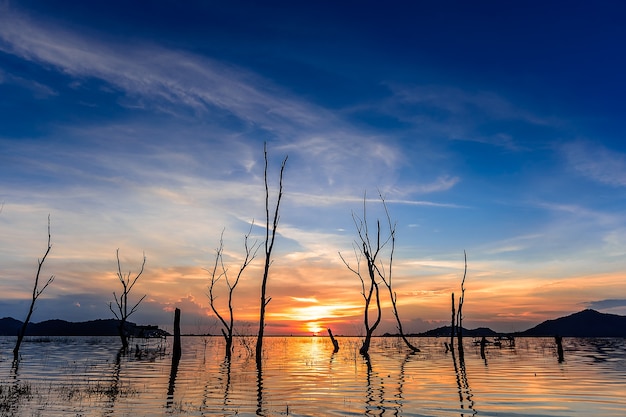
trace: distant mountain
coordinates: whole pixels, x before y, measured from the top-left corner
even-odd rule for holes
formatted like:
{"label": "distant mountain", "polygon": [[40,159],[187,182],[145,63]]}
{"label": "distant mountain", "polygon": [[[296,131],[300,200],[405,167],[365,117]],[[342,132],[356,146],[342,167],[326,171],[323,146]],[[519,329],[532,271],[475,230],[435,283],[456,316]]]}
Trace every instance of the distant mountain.
{"label": "distant mountain", "polygon": [[[517,336],[545,336],[549,337],[558,335],[566,337],[626,337],[626,316],[602,313],[594,310],[588,309],[567,316],[546,321],[526,331],[513,333]],[[463,335],[469,337],[493,337],[499,335],[506,335],[494,331],[488,328],[478,328],[476,329],[463,329]],[[451,326],[444,326],[417,334],[412,334],[409,336],[443,337],[450,337]]]}
{"label": "distant mountain", "polygon": [[[482,327],[481,328],[471,329],[467,329],[463,328],[462,336],[473,337],[492,337],[498,335],[498,333],[488,328]],[[415,336],[438,337],[450,337],[451,331],[451,326],[444,326],[434,329],[430,330],[426,332],[420,333]]]}
{"label": "distant mountain", "polygon": [[[26,336],[118,336],[118,320],[111,319],[80,322],[70,322],[62,320],[49,320],[37,323],[29,323],[26,332]],[[7,317],[0,320],[0,336],[16,336],[23,322]],[[127,323],[127,329],[129,333],[140,337],[144,335],[151,336],[158,334],[167,334],[156,326],[140,326],[134,323]]]}
{"label": "distant mountain", "polygon": [[568,316],[546,321],[532,328],[517,334],[521,336],[553,336],[557,335],[571,337],[626,337],[626,316],[603,313],[590,309],[587,309]]}
{"label": "distant mountain", "polygon": [[5,336],[12,336],[17,335],[19,330],[22,325],[22,322],[13,318],[9,317],[4,318],[0,319],[0,335]]}
{"label": "distant mountain", "polygon": [[[450,337],[451,331],[451,326],[443,326],[441,327],[424,332],[415,334],[409,334],[406,336],[413,337]],[[500,334],[488,328],[481,327],[474,329],[469,329],[463,328],[463,336],[472,337],[491,337],[496,336]],[[385,333],[382,337],[391,336],[400,336],[399,334],[395,334]]]}

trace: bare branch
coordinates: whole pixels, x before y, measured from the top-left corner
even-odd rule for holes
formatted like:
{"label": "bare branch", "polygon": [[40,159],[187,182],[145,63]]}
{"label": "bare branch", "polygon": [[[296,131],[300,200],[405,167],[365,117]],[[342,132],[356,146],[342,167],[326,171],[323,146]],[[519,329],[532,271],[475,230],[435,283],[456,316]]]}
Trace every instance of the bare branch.
{"label": "bare branch", "polygon": [[50,215],[48,215],[48,220],[47,229],[48,235],[47,244],[47,248],[42,258],[38,262],[38,266],[34,282],[30,307],[25,320],[22,325],[18,333],[16,344],[13,351],[14,355],[14,360],[17,361],[19,357],[19,350],[29,322],[34,310],[36,301],[45,290],[54,280],[54,275],[50,276],[45,285],[39,288],[39,281],[42,268],[45,261],[52,247],[51,243],[50,220]]}
{"label": "bare branch", "polygon": [[[228,329],[230,327],[226,321],[216,308],[215,303],[216,298],[213,291],[216,283],[218,282],[220,278],[226,274],[223,262],[223,239],[224,229],[223,229],[220,236],[219,246],[216,250],[216,256],[212,271],[210,271],[211,277],[209,288],[209,299],[210,305],[212,310],[216,316],[220,321],[224,327],[224,328]],[[219,275],[217,272],[218,265],[221,265],[222,271]]]}
{"label": "bare branch", "polygon": [[[268,166],[267,145],[265,142],[264,147],[264,159],[265,163],[264,168],[265,202],[266,225],[265,244],[265,260],[264,271],[261,287],[259,325],[256,348],[256,358],[257,368],[261,370],[262,348],[265,325],[265,310],[269,300],[266,296],[266,290],[269,273],[269,268],[272,263],[271,254],[275,240],[279,219],[279,209],[283,194],[283,180],[284,172],[288,157],[287,155],[282,162],[279,177],[279,186],[276,204],[272,221],[270,220],[269,199],[268,172]],[[271,238],[270,235],[270,222],[272,226],[271,229]]]}
{"label": "bare branch", "polygon": [[111,312],[112,312],[115,317],[115,318],[119,320],[120,318],[117,313],[116,313],[112,307],[112,302],[109,303],[109,308]]}
{"label": "bare branch", "polygon": [[130,270],[126,274],[122,272],[119,249],[116,249],[117,275],[122,287],[122,291],[119,296],[113,291],[114,300],[119,311],[119,316],[114,310],[111,303],[109,303],[109,308],[119,322],[119,333],[122,343],[122,348],[127,350],[128,344],[128,336],[125,327],[127,320],[138,308],[147,295],[143,295],[129,310],[128,297],[130,292],[144,272],[146,260],[145,252],[143,254],[143,258],[140,270],[133,278]]}
{"label": "bare branch", "polygon": [[[232,350],[232,343],[234,331],[233,296],[234,291],[243,273],[247,267],[254,259],[260,246],[256,241],[249,245],[249,237],[255,222],[252,221],[248,232],[244,237],[244,248],[245,252],[244,259],[234,280],[231,282],[228,276],[228,269],[224,262],[224,245],[223,240],[224,230],[221,232],[219,246],[216,250],[216,257],[212,270],[206,270],[210,273],[211,278],[208,290],[208,295],[211,309],[223,326],[221,330],[226,342],[226,356],[230,357]],[[217,283],[223,276],[228,290],[228,307],[229,319],[227,320],[224,314],[220,313],[217,308],[215,302],[218,297],[214,293]],[[218,266],[222,270],[218,273]]]}
{"label": "bare branch", "polygon": [[462,318],[463,320],[462,311],[464,301],[464,297],[465,289],[464,284],[466,279],[467,271],[467,257],[465,249],[464,251],[464,273],[463,278],[461,282],[461,294],[459,298],[458,304],[457,317],[457,324],[459,343],[461,343],[462,337]]}
{"label": "bare branch", "polygon": [[45,285],[38,290],[35,298],[37,299],[52,282],[54,281],[55,277],[53,274],[47,281]]}
{"label": "bare branch", "polygon": [[127,318],[131,316],[130,315],[134,313],[139,305],[145,298],[147,295],[147,294],[143,296],[138,300],[138,301],[131,309],[130,313],[128,313]]}

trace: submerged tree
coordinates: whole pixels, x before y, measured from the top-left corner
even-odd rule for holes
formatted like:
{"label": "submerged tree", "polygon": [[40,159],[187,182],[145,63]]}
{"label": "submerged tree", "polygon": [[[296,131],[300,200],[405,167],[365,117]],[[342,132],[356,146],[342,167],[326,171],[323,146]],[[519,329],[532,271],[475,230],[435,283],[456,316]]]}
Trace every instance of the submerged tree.
{"label": "submerged tree", "polygon": [[36,301],[44,291],[54,280],[54,275],[50,276],[44,285],[39,289],[39,284],[40,274],[44,263],[52,247],[51,244],[50,221],[50,216],[48,216],[48,239],[47,248],[42,258],[38,262],[38,267],[34,282],[31,301],[27,315],[18,333],[16,344],[13,350],[14,359],[16,362],[19,358],[19,350],[27,329],[30,320],[33,313]]}
{"label": "submerged tree", "polygon": [[464,284],[465,284],[467,269],[467,258],[465,250],[464,253],[464,274],[461,283],[461,294],[459,298],[458,304],[457,315],[457,325],[456,323],[457,330],[457,334],[459,349],[462,349],[462,341],[463,333],[462,322],[463,318],[462,311],[464,301],[465,289]]}
{"label": "submerged tree", "polygon": [[[388,290],[394,315],[399,333],[406,346],[414,352],[419,352],[418,348],[412,345],[405,335],[397,306],[397,293],[393,291],[392,276],[393,259],[395,248],[396,222],[392,222],[385,200],[379,191],[379,196],[386,215],[388,231],[381,240],[382,230],[380,220],[376,220],[376,240],[374,245],[370,237],[366,208],[367,199],[364,195],[363,210],[363,217],[352,214],[358,237],[353,244],[356,261],[356,266],[350,265],[343,256],[339,253],[342,260],[349,270],[359,277],[361,284],[361,293],[364,299],[364,323],[366,334],[360,351],[362,355],[367,355],[372,337],[382,318],[382,311],[380,301],[380,292],[379,283],[382,282]],[[370,311],[375,304],[375,318],[372,323],[370,319]],[[383,250],[389,258],[386,266],[382,259]],[[367,270],[362,273],[360,267],[364,258]]]}
{"label": "submerged tree", "polygon": [[122,293],[118,296],[115,291],[113,293],[118,312],[112,306],[112,302],[109,303],[109,308],[119,322],[118,330],[122,345],[122,350],[127,350],[128,346],[128,334],[126,328],[127,319],[136,311],[139,305],[147,295],[142,296],[129,310],[128,297],[130,292],[144,271],[146,260],[145,253],[143,256],[143,260],[140,271],[131,279],[132,275],[130,271],[126,274],[123,275],[119,255],[119,249],[116,250],[117,264],[118,268],[117,275],[122,287]]}
{"label": "submerged tree", "polygon": [[257,367],[260,371],[262,360],[262,351],[265,323],[265,312],[267,304],[271,301],[271,297],[267,298],[266,291],[267,283],[271,261],[271,255],[275,240],[279,219],[279,208],[283,193],[283,175],[288,157],[285,157],[281,165],[279,180],[279,186],[276,204],[271,220],[270,217],[269,193],[268,178],[268,162],[267,147],[264,143],[264,158],[265,162],[264,171],[265,197],[266,226],[265,245],[265,257],[264,270],[261,287],[260,307],[259,326],[256,347],[256,361]]}
{"label": "submerged tree", "polygon": [[397,294],[392,288],[392,267],[395,245],[396,223],[392,221],[386,204],[383,196],[379,193],[380,198],[382,202],[387,220],[389,229],[391,247],[389,255],[389,261],[387,271],[382,263],[376,268],[379,275],[388,290],[392,306],[393,313],[396,319],[397,327],[399,333],[406,346],[414,352],[420,352],[418,348],[411,344],[404,333],[402,323],[400,319],[397,307]]}
{"label": "submerged tree", "polygon": [[[220,239],[219,247],[216,250],[216,256],[213,268],[210,272],[211,278],[208,293],[211,309],[223,325],[221,331],[226,341],[226,357],[231,358],[233,347],[233,339],[234,319],[232,299],[234,291],[245,269],[254,259],[260,246],[256,241],[250,246],[248,241],[254,222],[251,222],[250,231],[244,236],[244,246],[245,252],[244,259],[238,272],[234,280],[231,281],[228,276],[228,270],[224,264],[223,255],[223,230]],[[223,277],[228,289],[228,320],[217,310],[216,306],[214,290],[217,282]],[[218,268],[222,271],[218,273]]]}
{"label": "submerged tree", "polygon": [[[377,221],[376,235],[376,239],[373,244],[370,238],[369,229],[367,220],[366,205],[366,198],[364,195],[363,210],[363,217],[360,217],[354,213],[352,215],[358,237],[353,244],[356,261],[355,267],[349,264],[340,252],[339,255],[346,267],[358,277],[361,283],[361,293],[364,299],[364,317],[365,337],[359,352],[363,355],[367,357],[372,336],[374,332],[380,323],[382,315],[380,300],[379,284],[377,279],[379,270],[377,266],[378,258],[382,249],[391,241],[391,235],[387,236],[381,242],[381,232],[380,221]],[[370,319],[370,312],[373,302],[375,307],[375,318],[372,323]],[[361,261],[364,259],[366,266],[366,271],[361,272]]]}
{"label": "submerged tree", "polygon": [[452,305],[451,306],[451,333],[449,350],[452,350],[454,346],[454,337],[457,336],[458,340],[458,347],[461,360],[463,356],[463,350],[462,339],[463,335],[462,328],[462,311],[464,300],[465,290],[464,286],[467,272],[467,258],[465,250],[464,252],[464,274],[461,283],[461,294],[458,301],[458,308],[455,312],[455,297],[453,292],[451,296]]}

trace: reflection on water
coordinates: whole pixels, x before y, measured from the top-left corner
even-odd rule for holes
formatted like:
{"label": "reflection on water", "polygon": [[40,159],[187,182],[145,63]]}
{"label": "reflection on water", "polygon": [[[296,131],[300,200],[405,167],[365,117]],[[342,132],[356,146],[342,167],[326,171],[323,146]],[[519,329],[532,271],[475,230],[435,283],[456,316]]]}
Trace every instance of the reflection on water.
{"label": "reflection on water", "polygon": [[[465,363],[463,346],[458,347],[458,365],[457,363],[457,359],[454,346],[450,352],[453,363],[458,391],[460,406],[462,411],[460,415],[462,417],[466,415],[466,408],[467,410],[467,415],[475,415],[478,413],[474,408],[473,396],[469,384]],[[486,360],[484,346],[481,351],[481,359]]]}
{"label": "reflection on water", "polygon": [[254,359],[242,345],[236,345],[232,359],[224,358],[223,338],[183,337],[183,355],[175,368],[170,352],[151,354],[150,346],[140,355],[119,353],[116,338],[43,338],[27,340],[22,348],[22,358],[18,368],[11,368],[13,338],[0,338],[0,416],[145,416],[162,415],[205,416],[344,416],[348,415],[399,416],[622,416],[626,415],[626,343],[624,339],[563,339],[564,361],[559,363],[554,338],[518,338],[514,346],[487,345],[482,359],[480,347],[466,339],[463,357],[444,348],[444,339],[428,338],[411,340],[422,352],[408,352],[396,338],[374,338],[367,358],[358,353],[360,342],[357,338],[337,338],[341,348],[336,353],[329,337],[271,337],[266,339],[262,370],[258,369]]}

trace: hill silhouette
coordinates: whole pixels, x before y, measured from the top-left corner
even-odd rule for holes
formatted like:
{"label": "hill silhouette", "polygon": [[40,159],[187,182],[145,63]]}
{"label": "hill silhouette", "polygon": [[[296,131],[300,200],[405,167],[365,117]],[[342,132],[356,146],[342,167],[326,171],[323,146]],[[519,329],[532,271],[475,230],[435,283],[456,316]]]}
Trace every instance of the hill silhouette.
{"label": "hill silhouette", "polygon": [[521,333],[516,334],[520,336],[553,336],[557,335],[571,337],[626,337],[626,316],[603,313],[590,309],[588,309],[563,317],[545,321],[538,325]]}
{"label": "hill silhouette", "polygon": [[[463,336],[470,337],[492,337],[498,335],[498,333],[489,328],[483,327],[473,329],[469,329],[463,328],[462,332]],[[451,333],[451,326],[443,326],[438,328],[423,332],[414,336],[433,337],[449,337]]]}
{"label": "hill silhouette", "polygon": [[[489,328],[484,327],[473,329],[467,329],[463,328],[463,335],[469,337],[492,337],[500,335],[505,336],[509,335],[520,336],[542,336],[551,337],[557,335],[567,337],[626,337],[626,316],[603,313],[590,309],[588,309],[566,316],[555,319],[547,320],[536,326],[522,332],[508,333],[498,333]],[[411,334],[408,336],[431,337],[450,337],[451,330],[451,326],[444,326],[416,334]],[[388,336],[399,336],[390,334],[384,334]]]}
{"label": "hill silhouette", "polygon": [[[26,336],[117,336],[119,320],[113,319],[109,319],[80,322],[70,322],[56,319],[35,323],[29,323],[26,332]],[[141,326],[127,321],[126,325],[127,331],[134,336],[149,336],[166,335],[167,333],[161,330],[156,326]],[[23,322],[9,317],[0,319],[0,336],[16,336]]]}

